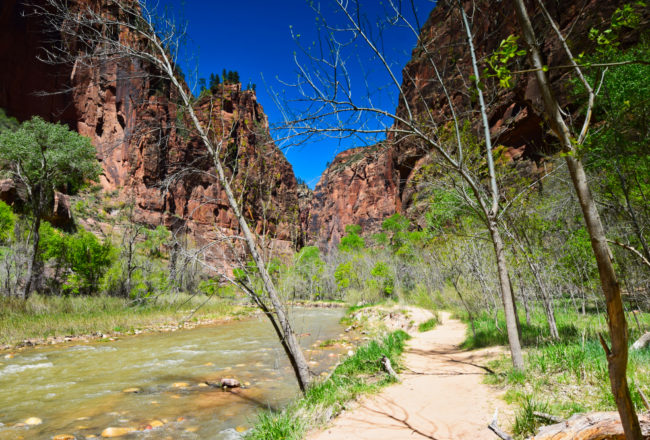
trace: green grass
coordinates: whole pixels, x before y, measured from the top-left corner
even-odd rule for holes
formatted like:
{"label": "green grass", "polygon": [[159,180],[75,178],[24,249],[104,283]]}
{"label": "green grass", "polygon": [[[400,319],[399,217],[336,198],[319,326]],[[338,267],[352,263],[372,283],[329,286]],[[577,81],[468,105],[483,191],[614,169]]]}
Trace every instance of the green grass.
{"label": "green grass", "polygon": [[254,440],[299,440],[310,429],[326,422],[345,408],[346,403],[361,394],[375,392],[384,386],[394,381],[390,376],[382,371],[380,360],[384,354],[388,357],[395,368],[399,371],[400,363],[399,357],[404,349],[405,341],[410,337],[404,332],[398,330],[361,347],[351,356],[338,365],[328,379],[313,385],[307,392],[305,396],[295,401],[281,411],[261,413],[253,430],[246,438]]}
{"label": "green grass", "polygon": [[[96,333],[127,332],[152,326],[177,323],[183,319],[206,298],[179,295],[175,298],[161,296],[156,303],[134,306],[126,299],[102,296],[81,296],[57,297],[34,295],[25,301],[14,298],[0,298],[0,345],[13,345],[28,339],[46,338],[52,336],[74,336]],[[227,300],[213,299],[198,310],[191,319],[216,319],[239,313],[247,313],[245,309]]]}
{"label": "green grass", "polygon": [[[569,308],[558,308],[555,313],[561,338],[558,342],[549,338],[545,318],[541,313],[534,314],[530,325],[525,325],[522,318],[523,345],[527,347],[525,357],[525,372],[513,371],[510,359],[506,356],[488,364],[498,374],[487,376],[487,382],[506,388],[505,400],[517,406],[514,424],[512,428],[517,438],[525,438],[533,434],[538,427],[546,422],[531,415],[535,410],[566,418],[577,412],[602,411],[614,411],[616,407],[611,393],[606,359],[598,338],[599,332],[607,338],[608,331],[604,316],[594,313],[582,315]],[[650,350],[630,351],[628,370],[628,378],[634,402],[638,410],[643,410],[642,401],[635,387],[637,385],[648,394],[650,390]],[[496,329],[493,317],[483,314],[475,321],[476,337],[469,330],[464,346],[470,348],[499,344],[506,345],[505,324],[499,315],[500,324],[503,334]],[[631,344],[640,333],[633,318],[628,317]],[[650,325],[650,313],[637,314],[642,331]]]}
{"label": "green grass", "polygon": [[437,315],[435,317],[428,320],[419,324],[418,327],[418,331],[421,332],[425,332],[429,331],[433,329],[440,323],[439,318]]}

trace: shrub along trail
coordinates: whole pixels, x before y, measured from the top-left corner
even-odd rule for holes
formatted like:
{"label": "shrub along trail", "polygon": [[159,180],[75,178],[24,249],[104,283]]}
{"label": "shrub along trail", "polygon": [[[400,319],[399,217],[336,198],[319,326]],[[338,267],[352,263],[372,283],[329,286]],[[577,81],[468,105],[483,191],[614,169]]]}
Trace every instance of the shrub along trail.
{"label": "shrub along trail", "polygon": [[451,318],[448,312],[441,313],[442,323],[433,330],[423,333],[414,334],[403,357],[403,369],[400,375],[402,381],[385,389],[379,394],[361,399],[355,407],[336,418],[328,429],[308,435],[310,440],[348,439],[394,440],[401,439],[496,439],[495,435],[488,430],[487,426],[493,416],[495,409],[499,409],[500,427],[509,426],[510,411],[494,389],[483,383],[484,375],[489,373],[483,367],[488,360],[502,353],[501,348],[492,348],[474,351],[464,351],[458,347],[465,338],[466,326],[461,322]]}

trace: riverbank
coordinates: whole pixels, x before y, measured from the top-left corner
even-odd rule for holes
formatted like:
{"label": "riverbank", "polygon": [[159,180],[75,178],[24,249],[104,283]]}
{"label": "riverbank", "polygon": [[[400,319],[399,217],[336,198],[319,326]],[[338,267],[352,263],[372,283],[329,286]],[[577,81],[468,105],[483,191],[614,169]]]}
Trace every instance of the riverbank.
{"label": "riverbank", "polygon": [[[172,331],[214,325],[259,315],[258,309],[239,300],[226,298],[208,298],[204,295],[196,296],[181,294],[174,296],[164,296],[141,305],[135,305],[128,299],[103,296],[62,297],[34,295],[27,301],[0,297],[0,353],[29,347],[101,340],[113,340],[121,337],[141,334]],[[289,306],[316,308],[345,308],[347,304],[335,301],[294,301]]]}
{"label": "riverbank", "polygon": [[212,325],[235,319],[240,319],[257,314],[257,308],[239,304],[232,300],[215,298],[209,300],[205,297],[182,295],[174,297],[162,297],[143,305],[134,305],[127,299],[101,296],[95,297],[50,297],[34,295],[27,301],[0,298],[0,351],[12,350],[41,345],[50,345],[97,340],[109,340],[129,335],[156,332],[166,332],[206,325]]}
{"label": "riverbank", "polygon": [[[354,351],[350,351],[333,370],[329,375],[315,383],[308,391],[306,395],[296,400],[280,411],[261,413],[257,424],[246,438],[256,440],[272,440],[276,439],[295,440],[302,439],[308,432],[325,424],[338,415],[348,410],[354,401],[362,396],[377,393],[385,387],[395,383],[395,379],[386,372],[381,360],[383,355],[389,359],[392,366],[399,373],[404,365],[400,357],[411,334],[416,334],[421,323],[427,323],[426,327],[430,328],[437,319],[434,314],[426,310],[410,306],[392,305],[393,306],[352,307],[342,321],[346,326],[346,337],[367,342]],[[362,335],[362,337],[351,336],[355,334]]]}

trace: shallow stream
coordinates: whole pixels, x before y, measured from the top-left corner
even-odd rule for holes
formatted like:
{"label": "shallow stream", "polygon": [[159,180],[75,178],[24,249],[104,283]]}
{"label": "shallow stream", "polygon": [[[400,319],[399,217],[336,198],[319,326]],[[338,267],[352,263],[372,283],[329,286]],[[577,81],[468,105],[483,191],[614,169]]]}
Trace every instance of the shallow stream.
{"label": "shallow stream", "polygon": [[[0,440],[29,439],[50,439],[59,434],[68,434],[80,439],[99,437],[104,429],[111,427],[137,429],[121,439],[226,439],[237,438],[236,432],[252,427],[257,412],[264,408],[276,408],[286,403],[299,392],[288,362],[272,328],[264,316],[220,325],[173,332],[126,337],[116,341],[33,349],[17,352],[13,358],[0,357]],[[334,364],[342,348],[323,349],[318,347],[320,341],[338,337],[342,330],[339,320],[344,312],[337,309],[295,309],[292,313],[296,329],[314,373],[323,373]],[[230,392],[207,386],[203,382],[216,382],[225,377],[236,378],[248,387]],[[34,426],[20,425],[31,416],[41,419],[42,423]]]}

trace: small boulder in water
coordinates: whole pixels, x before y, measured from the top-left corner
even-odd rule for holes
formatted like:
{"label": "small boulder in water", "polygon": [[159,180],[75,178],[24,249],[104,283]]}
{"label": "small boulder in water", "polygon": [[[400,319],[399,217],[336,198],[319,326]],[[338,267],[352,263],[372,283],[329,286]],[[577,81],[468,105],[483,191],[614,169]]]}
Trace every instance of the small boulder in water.
{"label": "small boulder in water", "polygon": [[142,389],[137,387],[129,387],[131,388],[127,388],[121,391],[124,393],[138,393],[142,392]]}
{"label": "small boulder in water", "polygon": [[220,386],[224,388],[236,388],[241,387],[241,383],[237,380],[232,378],[222,378],[220,382]]}
{"label": "small boulder in water", "polygon": [[101,436],[105,438],[114,438],[124,436],[137,430],[131,427],[110,427],[101,432]]}
{"label": "small boulder in water", "polygon": [[185,388],[189,387],[189,383],[185,382],[177,382],[172,385],[173,388]]}
{"label": "small boulder in water", "polygon": [[24,422],[25,425],[34,426],[36,426],[42,424],[42,419],[41,419],[37,417],[31,417],[27,419]]}
{"label": "small boulder in water", "polygon": [[72,435],[68,434],[61,434],[53,437],[52,440],[76,440],[76,437]]}

